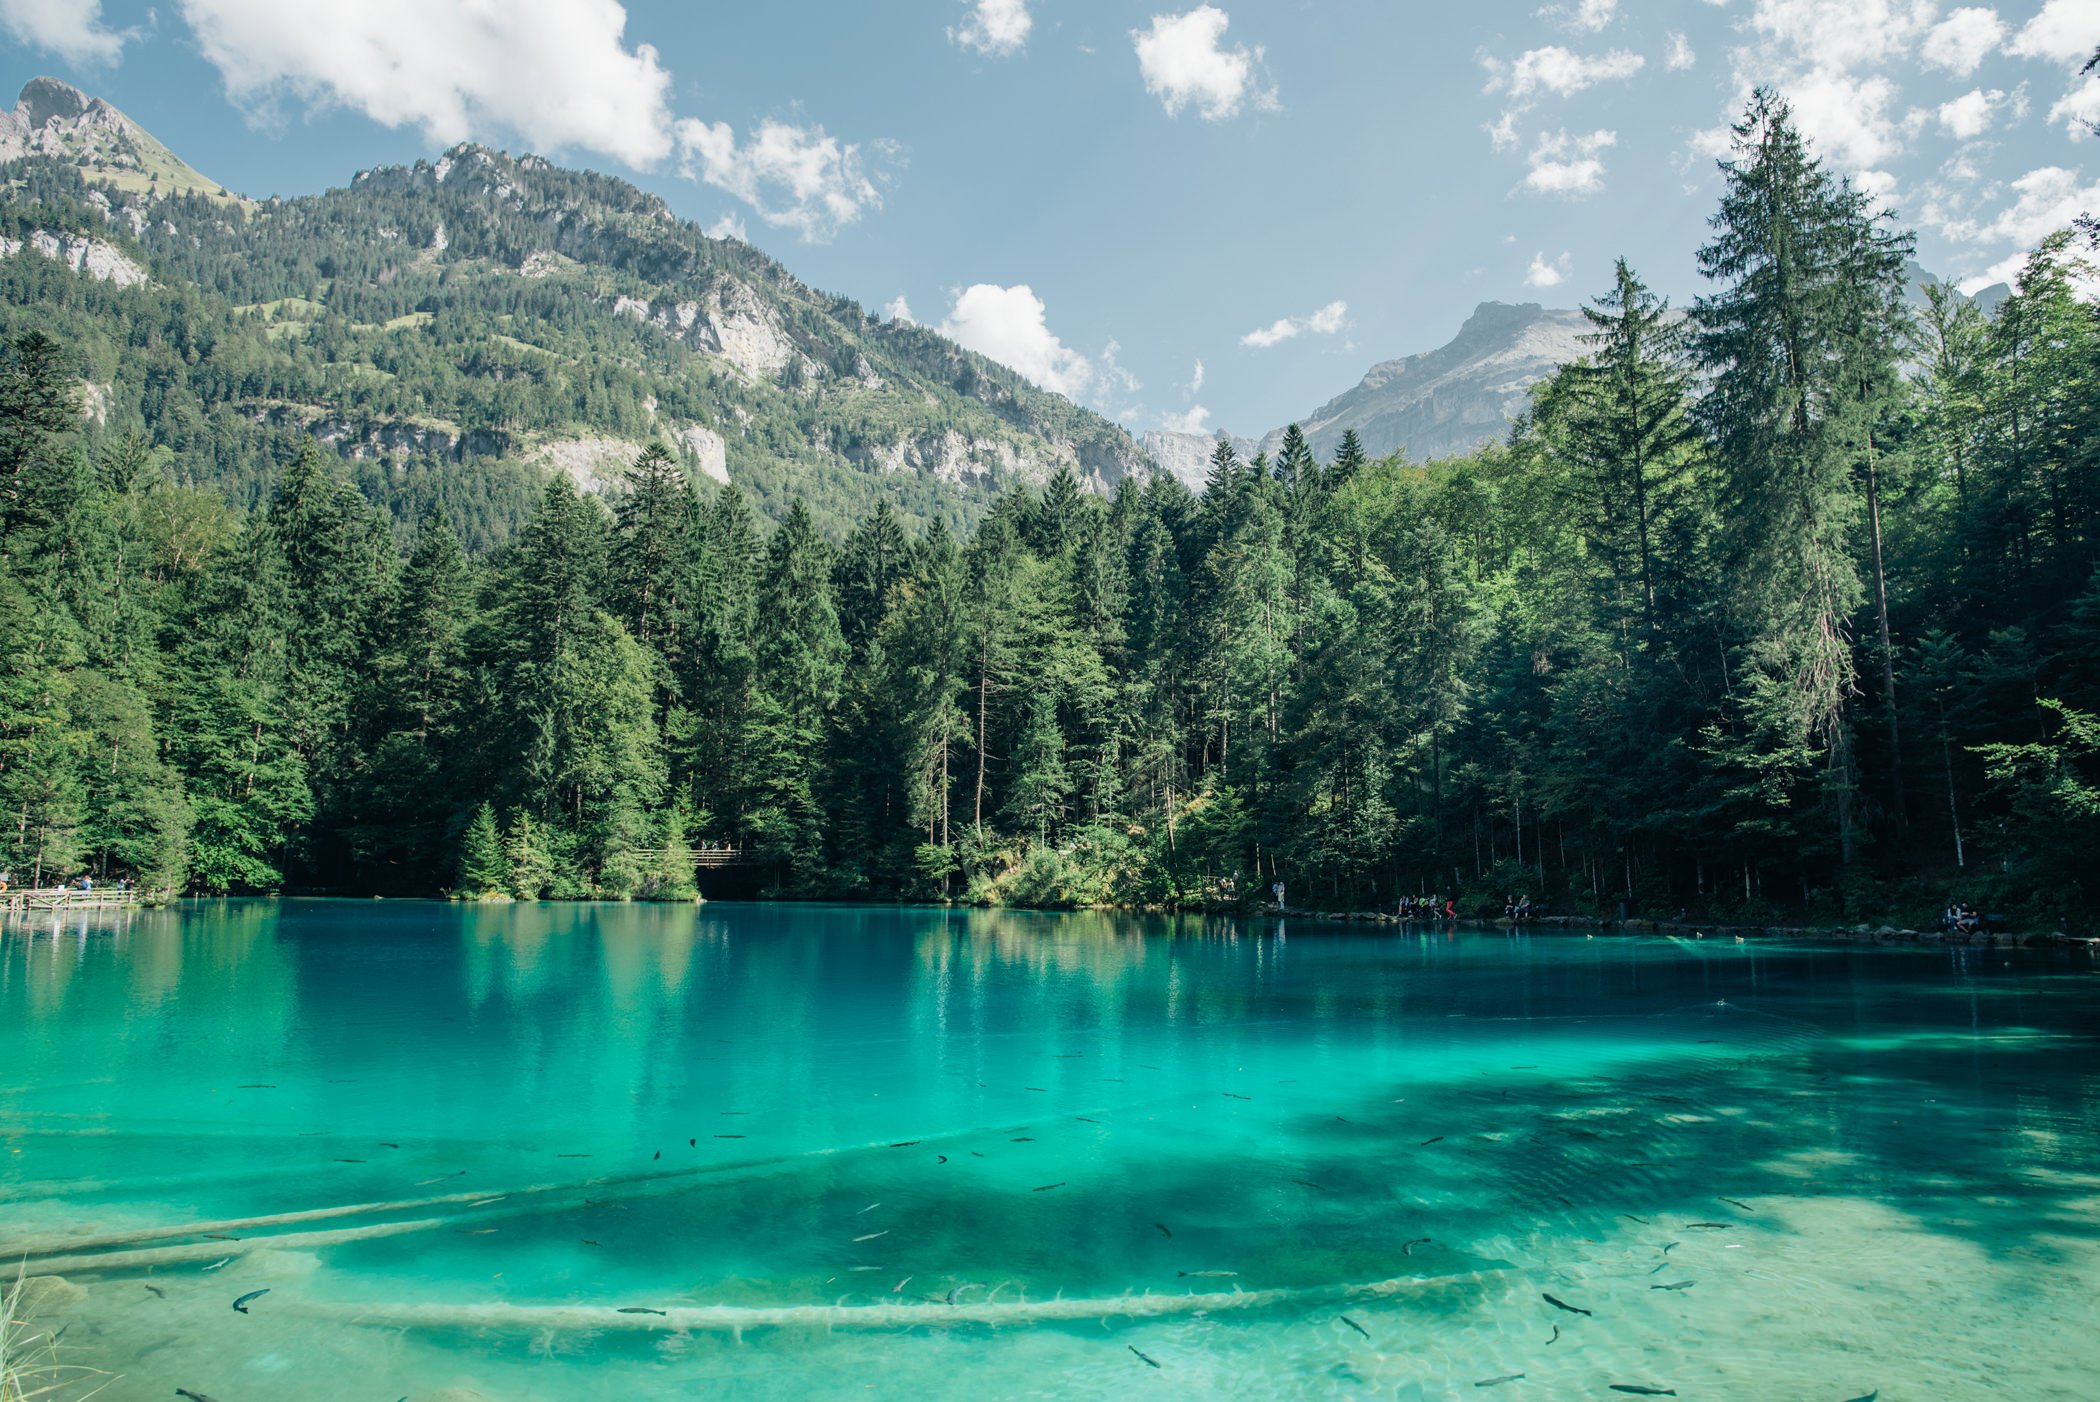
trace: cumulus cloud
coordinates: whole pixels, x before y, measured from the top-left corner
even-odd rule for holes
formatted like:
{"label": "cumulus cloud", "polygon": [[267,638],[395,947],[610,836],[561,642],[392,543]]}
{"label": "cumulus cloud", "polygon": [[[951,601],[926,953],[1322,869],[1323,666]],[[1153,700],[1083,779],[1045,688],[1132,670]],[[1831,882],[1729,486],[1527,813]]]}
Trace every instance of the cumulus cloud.
{"label": "cumulus cloud", "polygon": [[1601,189],[1605,167],[1598,153],[1616,144],[1616,132],[1604,129],[1575,137],[1563,130],[1542,135],[1529,156],[1529,168],[1524,183],[1527,188],[1540,192],[1579,196],[1591,194]]}
{"label": "cumulus cloud", "polygon": [[1558,96],[1569,96],[1601,83],[1629,79],[1645,65],[1641,55],[1617,49],[1598,55],[1582,55],[1560,46],[1548,46],[1523,52],[1515,61],[1506,64],[1491,57],[1483,61],[1490,74],[1487,92],[1507,92],[1512,100],[1520,103],[1548,93]]}
{"label": "cumulus cloud", "polygon": [[116,62],[132,32],[110,30],[102,19],[100,0],[0,0],[0,25],[21,42],[79,64]]}
{"label": "cumulus cloud", "polygon": [[1987,244],[2013,244],[2026,250],[2050,233],[2069,225],[2080,212],[2100,207],[2100,182],[2083,183],[2079,173],[2062,167],[2038,167],[2010,183],[2015,199],[1988,217],[1951,217],[1941,221],[1940,232],[1956,242]]}
{"label": "cumulus cloud", "polygon": [[1929,32],[1921,51],[1922,60],[1927,66],[1943,69],[1963,78],[1973,74],[1985,58],[2003,42],[2007,29],[1994,9],[1966,6],[1955,10]]}
{"label": "cumulus cloud", "polygon": [[1200,393],[1206,380],[1206,368],[1204,362],[1198,358],[1194,363],[1190,382],[1188,386],[1188,393],[1192,396]]}
{"label": "cumulus cloud", "polygon": [[1211,413],[1205,406],[1197,405],[1182,413],[1165,415],[1160,426],[1167,431],[1186,434],[1207,435],[1210,431],[1207,424]]}
{"label": "cumulus cloud", "polygon": [[1672,32],[1667,35],[1665,66],[1670,71],[1685,71],[1696,65],[1696,55],[1687,37],[1683,33]]}
{"label": "cumulus cloud", "polygon": [[2088,76],[2076,87],[2051,107],[2048,116],[2051,125],[2060,122],[2075,139],[2081,139],[2092,134],[2094,125],[2100,122],[2100,76]]}
{"label": "cumulus cloud", "polygon": [[1220,121],[1236,115],[1248,100],[1261,110],[1277,110],[1280,106],[1274,87],[1262,88],[1258,75],[1264,49],[1241,46],[1225,49],[1221,42],[1229,24],[1229,15],[1212,5],[1203,4],[1183,15],[1155,15],[1148,29],[1130,31],[1146,89],[1159,98],[1170,117],[1187,107],[1193,107],[1205,120]]}
{"label": "cumulus cloud", "polygon": [[730,212],[724,214],[704,230],[707,236],[718,239],[735,239],[739,241],[748,241],[746,226],[742,218],[734,213]]}
{"label": "cumulus cloud", "polygon": [[540,150],[586,150],[640,169],[654,169],[676,154],[683,171],[749,202],[764,220],[813,240],[827,238],[881,202],[860,150],[815,128],[768,120],[744,141],[725,123],[676,117],[669,103],[672,78],[652,45],[626,42],[626,10],[614,0],[392,0],[365,0],[355,5],[296,5],[277,0],[179,0],[180,11],[235,102],[264,111],[288,97],[315,107],[343,106],[389,126],[414,126],[439,145],[512,134]]}
{"label": "cumulus cloud", "polygon": [[901,292],[881,309],[881,315],[887,320],[913,325],[917,324],[906,298]]}
{"label": "cumulus cloud", "polygon": [[969,11],[962,24],[947,31],[951,42],[990,55],[1012,55],[1023,47],[1032,28],[1032,19],[1025,0],[971,0]]}
{"label": "cumulus cloud", "polygon": [[1966,141],[1981,135],[1993,125],[2000,110],[2007,106],[2009,99],[2004,91],[1975,89],[1940,106],[1937,113],[1939,124],[1956,139]]}
{"label": "cumulus cloud", "polygon": [[[1039,387],[1075,400],[1095,389],[1102,378],[1092,360],[1067,345],[1047,326],[1047,307],[1026,283],[1009,287],[980,283],[960,291],[938,330],[943,335],[1018,372]],[[1112,364],[1114,346],[1103,357]]]}
{"label": "cumulus cloud", "polygon": [[746,140],[739,140],[729,124],[683,119],[676,124],[683,171],[746,201],[767,223],[796,230],[807,241],[822,242],[859,219],[865,210],[881,206],[881,197],[858,146],[829,136],[821,126],[803,127],[768,119]]}
{"label": "cumulus cloud", "polygon": [[1549,263],[1542,251],[1532,258],[1525,280],[1527,286],[1538,288],[1552,288],[1560,285],[1566,280],[1571,262],[1571,255],[1565,252]]}
{"label": "cumulus cloud", "polygon": [[1347,313],[1346,301],[1336,300],[1305,316],[1281,318],[1267,326],[1247,333],[1241,337],[1241,344],[1252,348],[1265,349],[1306,334],[1330,335],[1342,329]]}
{"label": "cumulus cloud", "polygon": [[2008,52],[2024,57],[2082,63],[2100,46],[2100,5],[2091,0],[2049,0],[2006,47]]}

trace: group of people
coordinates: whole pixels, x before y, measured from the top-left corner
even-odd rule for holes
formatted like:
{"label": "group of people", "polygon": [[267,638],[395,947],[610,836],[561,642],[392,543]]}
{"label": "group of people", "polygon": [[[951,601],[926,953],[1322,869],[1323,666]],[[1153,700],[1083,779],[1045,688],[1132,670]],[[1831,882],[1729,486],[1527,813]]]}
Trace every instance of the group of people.
{"label": "group of people", "polygon": [[1950,933],[1973,934],[1982,928],[1983,917],[1975,908],[1965,901],[1951,901],[1942,914],[1942,923],[1945,930]]}
{"label": "group of people", "polygon": [[1529,895],[1505,895],[1503,915],[1505,919],[1517,922],[1527,921],[1535,917],[1535,912]]}
{"label": "group of people", "polygon": [[1396,902],[1396,916],[1403,923],[1434,920],[1456,919],[1457,913],[1455,897],[1448,898],[1435,894],[1425,896],[1401,896]]}

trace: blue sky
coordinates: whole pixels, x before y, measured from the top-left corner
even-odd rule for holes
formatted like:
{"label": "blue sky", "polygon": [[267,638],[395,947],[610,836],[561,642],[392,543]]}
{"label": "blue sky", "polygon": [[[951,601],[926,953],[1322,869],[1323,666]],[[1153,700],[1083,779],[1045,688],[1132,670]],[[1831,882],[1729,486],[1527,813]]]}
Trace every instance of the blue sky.
{"label": "blue sky", "polygon": [[1453,4],[1382,0],[895,0],[880,4],[669,0],[0,0],[0,81],[51,73],[109,98],[213,178],[251,195],[309,193],[470,138],[631,177],[701,224],[741,231],[812,284],[935,326],[1128,424],[1264,432],[1354,384],[1371,362],[1440,345],[1483,299],[1569,305],[1603,288],[1619,254],[1678,302],[1699,291],[1693,256],[1715,202],[1722,127],[1754,82],[1779,85],[1833,166],[1880,192],[1920,235],[1921,262],[1955,279],[1992,280],[2044,233],[2100,201],[2081,117],[2100,120],[2100,81],[2076,72],[2100,40],[2100,0],[1573,0]]}

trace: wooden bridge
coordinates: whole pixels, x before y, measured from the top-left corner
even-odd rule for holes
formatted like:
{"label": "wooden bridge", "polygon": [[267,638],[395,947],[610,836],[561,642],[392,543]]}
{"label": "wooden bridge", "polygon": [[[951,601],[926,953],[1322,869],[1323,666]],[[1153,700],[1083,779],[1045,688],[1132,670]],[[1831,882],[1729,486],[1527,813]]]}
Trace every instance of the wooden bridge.
{"label": "wooden bridge", "polygon": [[0,893],[0,914],[19,914],[30,912],[132,907],[142,904],[142,892],[136,887],[97,887],[85,890],[74,886],[58,887],[12,888]]}

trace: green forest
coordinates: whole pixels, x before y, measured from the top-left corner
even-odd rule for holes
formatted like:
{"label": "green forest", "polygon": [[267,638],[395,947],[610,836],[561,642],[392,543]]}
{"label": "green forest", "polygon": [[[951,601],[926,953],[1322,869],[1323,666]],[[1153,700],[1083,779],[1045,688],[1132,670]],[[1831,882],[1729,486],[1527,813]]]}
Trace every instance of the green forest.
{"label": "green forest", "polygon": [[[1928,919],[1951,895],[2034,920],[2090,923],[2100,839],[2100,320],[2079,293],[2091,240],[2071,229],[2043,242],[1992,316],[1942,286],[1906,301],[1907,236],[1809,152],[1782,102],[1760,93],[1738,126],[1693,305],[1672,310],[1624,263],[1591,305],[1591,354],[1543,383],[1506,445],[1435,464],[1367,460],[1352,439],[1321,463],[1294,430],[1277,456],[1243,461],[1221,440],[1200,496],[1161,475],[1094,496],[1071,471],[1000,497],[968,533],[876,503],[840,532],[796,500],[778,518],[652,446],[608,499],[537,484],[515,530],[468,539],[434,507],[408,522],[309,437],[248,494],[204,481],[151,425],[82,423],[80,348],[55,329],[14,335],[0,367],[0,783],[13,881],[125,877],[157,890],[690,899],[696,846],[736,847],[753,891],[790,896],[1173,907],[1242,905],[1287,881],[1293,906],[1380,907],[1401,893],[1456,892],[1468,910],[1523,892],[1551,909],[1731,918]],[[176,304],[140,353],[184,333]]]}

